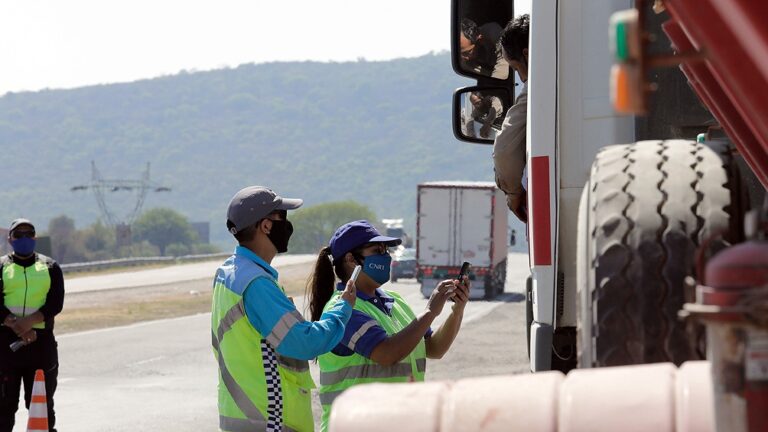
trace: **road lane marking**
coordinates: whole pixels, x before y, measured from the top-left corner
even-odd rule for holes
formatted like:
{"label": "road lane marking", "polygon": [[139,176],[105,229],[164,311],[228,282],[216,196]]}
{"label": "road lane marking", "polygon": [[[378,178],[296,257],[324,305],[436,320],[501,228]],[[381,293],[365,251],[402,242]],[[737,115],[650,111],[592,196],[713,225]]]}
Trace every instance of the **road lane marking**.
{"label": "road lane marking", "polygon": [[59,339],[63,339],[80,336],[123,330],[129,330],[135,328],[158,324],[162,324],[170,322],[201,317],[204,315],[210,316],[211,312],[204,312],[191,315],[157,320],[145,321],[122,326],[104,328],[64,334],[56,337]]}
{"label": "road lane marking", "polygon": [[127,367],[131,367],[138,366],[152,362],[165,358],[165,356],[157,356],[152,358],[151,358],[126,364]]}

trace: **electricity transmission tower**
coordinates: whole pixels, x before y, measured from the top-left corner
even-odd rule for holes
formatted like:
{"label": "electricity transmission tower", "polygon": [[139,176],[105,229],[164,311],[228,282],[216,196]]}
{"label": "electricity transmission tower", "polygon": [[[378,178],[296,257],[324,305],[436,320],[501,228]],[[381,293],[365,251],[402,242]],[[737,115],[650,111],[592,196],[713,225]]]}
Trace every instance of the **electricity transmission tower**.
{"label": "electricity transmission tower", "polygon": [[[170,188],[156,184],[150,180],[150,163],[146,163],[146,168],[140,180],[118,179],[104,179],[93,160],[91,164],[92,171],[91,182],[84,185],[72,186],[71,191],[91,190],[95,197],[105,223],[116,230],[116,235],[118,246],[130,244],[131,235],[130,227],[140,213],[148,192],[170,192]],[[112,209],[107,203],[107,195],[120,192],[128,192],[134,195],[135,202],[127,213],[123,215]]]}

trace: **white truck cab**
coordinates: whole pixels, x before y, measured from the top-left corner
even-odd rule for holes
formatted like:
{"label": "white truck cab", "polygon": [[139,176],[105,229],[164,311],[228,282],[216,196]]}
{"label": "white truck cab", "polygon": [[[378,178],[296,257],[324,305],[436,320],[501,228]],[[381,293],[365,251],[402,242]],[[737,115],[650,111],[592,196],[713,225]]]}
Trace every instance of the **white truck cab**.
{"label": "white truck cab", "polygon": [[574,335],[577,322],[576,257],[576,224],[580,197],[594,158],[600,148],[616,143],[635,141],[633,118],[616,116],[611,106],[608,82],[611,62],[605,26],[612,12],[630,7],[629,0],[595,1],[567,1],[546,0],[532,2],[529,77],[529,99],[527,141],[531,246],[533,317],[531,329],[531,370],[551,369],[551,358],[575,360],[576,348],[567,341],[555,344],[552,336],[558,330],[570,339]]}
{"label": "white truck cab", "polygon": [[[531,298],[533,315],[530,330],[530,358],[532,370],[549,370],[552,358],[573,364],[576,359],[576,224],[579,200],[593,160],[600,148],[615,143],[634,141],[634,121],[632,117],[618,117],[611,106],[608,82],[612,60],[608,49],[606,25],[612,12],[630,7],[630,0],[582,1],[537,0],[532,2],[529,53],[527,152],[529,222],[528,226],[531,262]],[[454,10],[471,10],[474,3],[467,0],[456,0]],[[511,74],[506,83],[513,83],[517,74]],[[554,345],[555,334],[564,336]]]}

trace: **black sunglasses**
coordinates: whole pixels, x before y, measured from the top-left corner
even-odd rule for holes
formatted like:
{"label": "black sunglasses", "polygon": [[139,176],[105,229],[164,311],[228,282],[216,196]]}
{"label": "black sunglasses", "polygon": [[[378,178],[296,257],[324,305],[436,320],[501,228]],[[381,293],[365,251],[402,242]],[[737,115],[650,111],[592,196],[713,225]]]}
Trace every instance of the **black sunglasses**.
{"label": "black sunglasses", "polygon": [[26,238],[34,238],[35,236],[35,231],[28,230],[20,231],[16,230],[18,231],[13,231],[11,237],[15,239]]}

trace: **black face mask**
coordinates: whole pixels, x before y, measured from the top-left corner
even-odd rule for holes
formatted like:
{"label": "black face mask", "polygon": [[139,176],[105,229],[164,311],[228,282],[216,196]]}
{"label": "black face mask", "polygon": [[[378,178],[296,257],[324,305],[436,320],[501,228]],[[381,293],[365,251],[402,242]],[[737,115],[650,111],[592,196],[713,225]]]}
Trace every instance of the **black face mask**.
{"label": "black face mask", "polygon": [[283,253],[287,252],[289,240],[293,232],[293,226],[291,222],[286,220],[272,220],[272,227],[268,237],[276,248],[278,253]]}

